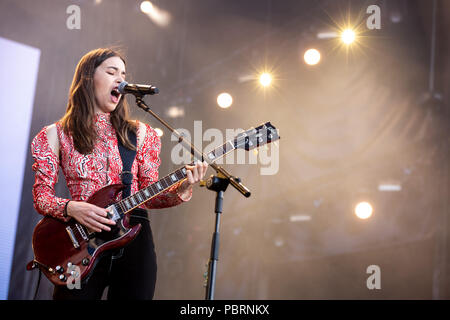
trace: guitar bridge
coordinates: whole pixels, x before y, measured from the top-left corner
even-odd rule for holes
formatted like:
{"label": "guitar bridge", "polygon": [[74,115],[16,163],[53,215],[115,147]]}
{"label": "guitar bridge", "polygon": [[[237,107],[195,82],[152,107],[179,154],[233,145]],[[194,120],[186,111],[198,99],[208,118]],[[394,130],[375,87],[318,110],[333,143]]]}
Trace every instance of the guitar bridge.
{"label": "guitar bridge", "polygon": [[84,229],[81,225],[77,224],[75,224],[76,227],[78,231],[84,240],[88,241],[89,239],[89,238]]}

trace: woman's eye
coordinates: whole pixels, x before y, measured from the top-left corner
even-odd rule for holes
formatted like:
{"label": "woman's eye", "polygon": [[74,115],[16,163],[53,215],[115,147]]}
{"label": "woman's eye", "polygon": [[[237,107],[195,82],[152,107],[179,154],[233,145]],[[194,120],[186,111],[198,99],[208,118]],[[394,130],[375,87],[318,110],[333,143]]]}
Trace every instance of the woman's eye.
{"label": "woman's eye", "polygon": [[108,74],[113,75],[115,74],[111,72],[107,72]]}

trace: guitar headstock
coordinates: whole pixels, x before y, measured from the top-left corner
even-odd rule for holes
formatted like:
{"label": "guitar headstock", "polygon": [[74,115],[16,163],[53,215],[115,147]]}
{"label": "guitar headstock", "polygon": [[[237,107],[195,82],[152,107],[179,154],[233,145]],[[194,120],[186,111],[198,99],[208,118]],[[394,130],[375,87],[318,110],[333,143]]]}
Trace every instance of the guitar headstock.
{"label": "guitar headstock", "polygon": [[248,151],[253,149],[280,139],[278,131],[270,122],[267,122],[255,128],[251,128],[237,135],[234,141],[236,148],[244,149]]}

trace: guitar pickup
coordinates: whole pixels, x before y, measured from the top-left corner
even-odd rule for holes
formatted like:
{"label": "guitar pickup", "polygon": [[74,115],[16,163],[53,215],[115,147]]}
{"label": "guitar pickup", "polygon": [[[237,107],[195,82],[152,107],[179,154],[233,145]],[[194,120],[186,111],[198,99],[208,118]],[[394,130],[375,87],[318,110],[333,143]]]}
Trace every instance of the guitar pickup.
{"label": "guitar pickup", "polygon": [[114,221],[121,219],[121,216],[117,210],[116,206],[114,205],[112,205],[106,208],[108,212],[108,218]]}
{"label": "guitar pickup", "polygon": [[71,229],[70,226],[66,227],[66,230],[71,240],[74,247],[78,249],[80,246],[74,234],[72,229]]}

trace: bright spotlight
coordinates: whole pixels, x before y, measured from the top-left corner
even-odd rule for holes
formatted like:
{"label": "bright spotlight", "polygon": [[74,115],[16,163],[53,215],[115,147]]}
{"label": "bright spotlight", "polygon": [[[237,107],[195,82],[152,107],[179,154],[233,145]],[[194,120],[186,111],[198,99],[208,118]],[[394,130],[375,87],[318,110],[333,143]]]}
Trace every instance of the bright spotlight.
{"label": "bright spotlight", "polygon": [[141,11],[144,13],[148,14],[152,12],[153,8],[153,4],[149,1],[143,1],[140,6]]}
{"label": "bright spotlight", "polygon": [[319,63],[321,57],[319,51],[315,49],[308,49],[304,54],[304,60],[306,64],[311,65],[315,65],[318,63]]}
{"label": "bright spotlight", "polygon": [[341,39],[344,43],[348,45],[355,41],[356,36],[354,31],[350,29],[347,29],[343,31],[341,35]]}
{"label": "bright spotlight", "polygon": [[355,208],[355,213],[358,218],[362,219],[366,219],[370,217],[372,215],[373,209],[370,203],[366,202],[361,202],[357,204]]}
{"label": "bright spotlight", "polygon": [[270,85],[272,81],[272,78],[270,74],[268,73],[264,73],[259,77],[259,81],[262,86],[266,87]]}
{"label": "bright spotlight", "polygon": [[168,12],[160,8],[153,4],[149,1],[142,1],[140,7],[141,11],[147,15],[155,24],[161,27],[165,27],[168,26],[171,20],[171,14]]}
{"label": "bright spotlight", "polygon": [[169,117],[174,118],[180,117],[184,116],[184,109],[181,107],[175,106],[171,106],[171,107],[167,109],[166,113]]}
{"label": "bright spotlight", "polygon": [[222,93],[218,95],[217,100],[218,105],[222,108],[227,108],[231,106],[233,101],[233,100],[230,94],[226,93]]}
{"label": "bright spotlight", "polygon": [[153,129],[155,130],[156,134],[160,137],[162,137],[164,133],[162,129],[158,128]]}

